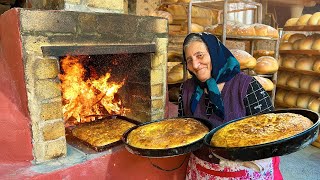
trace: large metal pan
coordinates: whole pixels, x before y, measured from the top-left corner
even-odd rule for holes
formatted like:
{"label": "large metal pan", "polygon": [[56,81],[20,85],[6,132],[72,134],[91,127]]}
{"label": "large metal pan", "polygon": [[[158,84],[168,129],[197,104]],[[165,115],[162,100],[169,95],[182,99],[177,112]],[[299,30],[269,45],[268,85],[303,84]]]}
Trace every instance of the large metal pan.
{"label": "large metal pan", "polygon": [[306,130],[300,133],[290,137],[276,141],[264,144],[254,146],[225,148],[226,147],[215,147],[209,144],[214,133],[223,127],[230,123],[244,119],[244,118],[239,119],[231,121],[227,123],[217,127],[210,131],[204,138],[204,143],[209,149],[210,153],[215,154],[229,160],[249,161],[267,158],[276,156],[280,156],[292,153],[304,148],[313,142],[317,138],[319,131],[319,126],[320,122],[319,118],[319,114],[309,110],[303,109],[285,109],[273,111],[267,113],[294,113],[302,115],[310,119],[314,124],[313,126]]}
{"label": "large metal pan", "polygon": [[[187,145],[182,146],[173,148],[161,149],[145,149],[134,147],[127,143],[127,138],[130,132],[135,129],[141,126],[147,125],[148,124],[157,122],[161,121],[170,120],[168,119],[161,119],[163,120],[158,120],[145,123],[136,126],[131,128],[123,134],[122,139],[125,145],[125,148],[130,152],[134,154],[146,157],[155,157],[153,158],[160,157],[168,157],[180,155],[188,153],[196,150],[202,147],[203,143],[203,138],[200,139],[194,142]],[[173,119],[186,118],[192,118],[197,120],[202,123],[209,128],[209,132],[213,127],[213,124],[210,122],[204,119],[191,117],[179,117]]]}

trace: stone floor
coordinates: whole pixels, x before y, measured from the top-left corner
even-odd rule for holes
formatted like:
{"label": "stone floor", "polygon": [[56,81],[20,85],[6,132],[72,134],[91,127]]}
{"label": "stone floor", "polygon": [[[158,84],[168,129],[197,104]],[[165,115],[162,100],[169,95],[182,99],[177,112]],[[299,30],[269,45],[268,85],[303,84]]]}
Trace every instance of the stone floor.
{"label": "stone floor", "polygon": [[320,180],[320,149],[310,145],[304,149],[288,155],[282,156],[281,159],[280,168],[283,175],[284,180]]}

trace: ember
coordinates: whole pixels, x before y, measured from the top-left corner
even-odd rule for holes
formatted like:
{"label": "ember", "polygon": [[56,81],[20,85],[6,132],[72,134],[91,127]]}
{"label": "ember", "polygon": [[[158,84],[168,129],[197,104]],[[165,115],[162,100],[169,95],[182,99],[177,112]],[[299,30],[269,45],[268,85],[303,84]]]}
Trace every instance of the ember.
{"label": "ember", "polygon": [[123,115],[130,110],[125,108],[124,108],[122,104],[121,100],[117,93],[118,91],[124,84],[125,79],[118,83],[114,82],[107,82],[110,77],[110,71],[100,76],[97,72],[93,67],[86,67],[89,69],[85,69],[84,63],[88,60],[78,57],[74,57],[68,56],[61,60],[61,64],[62,72],[59,76],[61,83],[62,95],[64,104],[63,108],[64,118],[69,124],[71,120],[74,120],[73,124],[92,121],[100,116],[117,114],[118,115]]}

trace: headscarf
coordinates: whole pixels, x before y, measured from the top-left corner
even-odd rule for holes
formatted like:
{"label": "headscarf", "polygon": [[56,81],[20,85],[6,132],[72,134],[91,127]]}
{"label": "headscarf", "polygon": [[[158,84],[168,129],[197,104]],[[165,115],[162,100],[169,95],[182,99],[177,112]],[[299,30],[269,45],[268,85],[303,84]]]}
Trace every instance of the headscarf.
{"label": "headscarf", "polygon": [[[207,88],[210,100],[213,105],[213,110],[216,115],[223,119],[224,119],[224,107],[220,91],[219,90],[217,84],[229,81],[231,79],[240,72],[240,64],[228,49],[218,40],[216,36],[208,33],[191,33],[184,39],[183,47],[184,47],[187,42],[194,36],[199,36],[207,46],[211,60],[212,67],[211,74],[211,78],[204,83],[197,79],[197,77],[190,71],[189,71],[192,75],[197,85],[193,94],[191,98],[191,112],[194,113],[202,95],[204,91],[204,88]],[[183,48],[183,55],[185,62],[186,60],[185,53]]]}

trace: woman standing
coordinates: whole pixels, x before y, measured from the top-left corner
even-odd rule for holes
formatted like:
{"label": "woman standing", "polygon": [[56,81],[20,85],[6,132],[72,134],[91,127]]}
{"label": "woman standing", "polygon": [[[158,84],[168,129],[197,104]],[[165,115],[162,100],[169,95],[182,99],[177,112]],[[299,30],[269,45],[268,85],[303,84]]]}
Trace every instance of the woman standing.
{"label": "woman standing", "polygon": [[[206,119],[212,122],[214,126],[218,126],[231,120],[258,113],[270,111],[274,109],[271,102],[270,97],[258,82],[252,77],[240,72],[240,66],[238,62],[228,49],[213,35],[206,33],[191,33],[185,39],[183,45],[183,53],[187,66],[188,71],[192,74],[192,78],[183,83],[181,87],[181,93],[179,99],[179,116],[191,116]],[[236,162],[221,160],[212,155],[205,147],[192,153],[191,155],[188,166],[186,179],[248,179],[283,179],[279,170],[279,158],[277,157],[248,162]]]}

